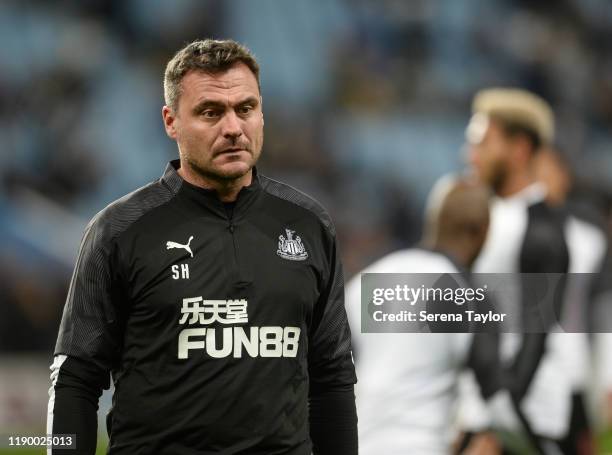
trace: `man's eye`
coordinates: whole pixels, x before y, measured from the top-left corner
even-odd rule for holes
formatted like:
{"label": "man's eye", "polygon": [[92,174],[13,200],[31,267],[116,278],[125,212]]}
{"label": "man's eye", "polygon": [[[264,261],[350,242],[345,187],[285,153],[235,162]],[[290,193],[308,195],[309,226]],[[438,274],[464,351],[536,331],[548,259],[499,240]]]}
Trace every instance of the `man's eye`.
{"label": "man's eye", "polygon": [[208,109],[201,112],[201,115],[206,118],[215,118],[219,115],[217,111]]}
{"label": "man's eye", "polygon": [[245,115],[249,113],[253,110],[253,106],[247,105],[246,105],[238,108],[238,113],[242,115]]}

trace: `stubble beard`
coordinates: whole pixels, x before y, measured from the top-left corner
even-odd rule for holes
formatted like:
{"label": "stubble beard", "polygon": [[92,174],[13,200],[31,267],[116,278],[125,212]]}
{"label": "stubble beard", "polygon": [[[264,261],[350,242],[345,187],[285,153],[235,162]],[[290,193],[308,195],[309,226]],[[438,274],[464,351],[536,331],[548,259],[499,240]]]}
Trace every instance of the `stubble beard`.
{"label": "stubble beard", "polygon": [[226,184],[241,178],[251,170],[255,163],[250,163],[246,171],[238,170],[240,171],[230,171],[224,172],[220,169],[215,169],[214,166],[205,166],[191,158],[187,157],[185,161],[193,171],[201,177],[206,180],[214,181]]}
{"label": "stubble beard", "polygon": [[[234,144],[243,148],[251,156],[247,163],[247,169],[243,171],[242,170],[223,172],[221,168],[216,166],[212,163],[214,157],[208,163],[200,161],[190,153],[182,153],[179,145],[179,154],[181,159],[191,170],[195,174],[205,181],[216,182],[223,186],[230,186],[234,182],[248,174],[256,164],[261,155],[261,150],[263,146],[263,130],[259,139],[260,140],[250,144]],[[259,149],[254,150],[253,146]]]}
{"label": "stubble beard", "polygon": [[500,162],[496,162],[493,167],[491,173],[489,177],[489,184],[494,193],[499,194],[503,189],[505,185],[507,180],[508,174],[507,168],[505,167],[504,163]]}
{"label": "stubble beard", "polygon": [[243,147],[250,156],[249,161],[245,163],[247,166],[246,170],[229,171],[225,172],[219,167],[217,167],[210,163],[202,163],[190,156],[184,156],[185,161],[192,171],[205,180],[210,181],[218,182],[223,185],[228,185],[249,173],[256,164],[261,154],[261,146],[259,151],[256,154],[251,147]]}

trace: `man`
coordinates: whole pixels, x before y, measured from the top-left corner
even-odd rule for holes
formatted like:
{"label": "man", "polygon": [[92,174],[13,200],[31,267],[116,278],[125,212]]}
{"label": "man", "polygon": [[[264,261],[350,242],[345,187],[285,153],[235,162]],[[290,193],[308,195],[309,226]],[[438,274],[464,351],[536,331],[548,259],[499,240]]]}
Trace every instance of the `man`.
{"label": "man", "polygon": [[612,307],[612,280],[608,277],[612,276],[612,251],[608,248],[600,275],[595,280],[592,299],[592,310],[593,330],[594,334],[592,339],[593,347],[593,362],[595,366],[591,383],[591,399],[593,400],[595,415],[600,428],[612,429],[612,334],[610,330],[612,323],[612,316],[609,311]]}
{"label": "man", "polygon": [[[554,118],[550,106],[538,96],[520,89],[488,89],[476,94],[473,106],[474,114],[467,130],[471,163],[476,175],[496,193],[491,208],[491,225],[484,247],[474,266],[475,272],[517,274],[550,272],[563,273],[568,271],[568,251],[564,235],[563,216],[548,206],[545,201],[546,190],[542,184],[535,181],[532,168],[534,157],[542,147],[551,144],[554,133]],[[541,317],[543,308],[537,294],[543,281],[533,275],[512,275],[518,280],[514,295],[506,295],[508,310],[521,315],[527,334],[502,334],[501,345],[505,385],[492,400],[494,423],[503,430],[520,432],[539,453],[562,453],[559,442],[568,432],[571,398],[571,385],[566,371],[564,358],[566,346],[562,333],[550,333],[556,326],[553,321]],[[562,298],[554,298],[552,311],[560,316]],[[563,292],[563,279],[559,286]]]}
{"label": "man", "polygon": [[[357,403],[359,411],[360,453],[367,455],[421,454],[425,455],[450,454],[455,436],[452,431],[458,373],[469,365],[474,371],[484,399],[490,396],[496,391],[498,379],[496,337],[489,333],[361,333],[356,329],[361,323],[361,277],[358,273],[347,286],[347,309],[353,330],[356,364],[360,380],[357,387]],[[447,177],[441,180],[431,192],[427,206],[424,238],[420,247],[393,252],[366,268],[362,273],[423,273],[450,274],[454,279],[474,261],[485,239],[488,223],[488,192],[481,186],[459,179]],[[490,434],[484,433],[473,439],[465,453],[492,455],[499,452],[497,442]],[[464,276],[460,279],[465,284],[468,279]]]}
{"label": "man", "polygon": [[[547,189],[546,199],[551,206],[557,207],[565,213],[564,232],[569,252],[569,271],[572,275],[568,278],[562,321],[564,328],[571,333],[566,333],[563,338],[567,345],[565,358],[569,376],[572,381],[572,412],[569,432],[563,443],[566,452],[583,454],[594,453],[590,419],[586,411],[586,402],[587,392],[597,371],[590,361],[592,355],[587,334],[592,317],[592,294],[597,281],[596,277],[602,270],[607,249],[607,240],[603,230],[580,215],[567,202],[568,196],[573,186],[573,178],[570,166],[559,152],[550,146],[537,154],[535,161],[535,175],[537,180],[543,183]],[[607,337],[606,333],[593,335],[596,346]]]}
{"label": "man", "polygon": [[77,450],[65,453],[94,454],[96,442],[96,409],[101,390],[109,386],[109,371],[114,383],[113,407],[107,418],[110,454],[311,454],[357,454],[357,435],[353,385],[356,381],[352,359],[349,328],[343,302],[343,281],[333,225],[329,217],[316,201],[288,186],[258,174],[255,167],[263,146],[263,119],[257,62],[246,48],[232,40],[191,42],[171,59],[165,71],[163,119],[167,135],[177,142],[180,159],[170,163],[160,179],[114,202],[94,218],[86,229],[69,291],[55,352],[49,408],[48,433],[76,434]]}

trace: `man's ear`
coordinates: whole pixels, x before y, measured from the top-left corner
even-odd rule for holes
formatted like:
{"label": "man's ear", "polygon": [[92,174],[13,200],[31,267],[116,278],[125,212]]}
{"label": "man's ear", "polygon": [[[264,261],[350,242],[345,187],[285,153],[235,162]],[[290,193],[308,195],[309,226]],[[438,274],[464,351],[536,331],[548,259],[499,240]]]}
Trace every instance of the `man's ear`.
{"label": "man's ear", "polygon": [[262,125],[265,125],[265,120],[263,112],[263,98],[260,94],[260,103],[262,119]]}
{"label": "man's ear", "polygon": [[515,139],[516,149],[516,153],[515,158],[524,166],[528,165],[531,161],[534,156],[535,151],[529,139],[522,135],[518,135]]}
{"label": "man's ear", "polygon": [[175,124],[176,116],[173,110],[169,106],[164,105],[162,109],[162,116],[164,124],[165,129],[168,136],[176,141],[177,134]]}

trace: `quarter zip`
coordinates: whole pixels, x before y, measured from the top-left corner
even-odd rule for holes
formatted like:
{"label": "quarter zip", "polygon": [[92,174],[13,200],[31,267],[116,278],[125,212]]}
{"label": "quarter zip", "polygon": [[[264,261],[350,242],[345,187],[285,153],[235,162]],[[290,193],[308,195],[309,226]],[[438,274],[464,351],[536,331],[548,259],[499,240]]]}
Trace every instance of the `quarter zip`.
{"label": "quarter zip", "polygon": [[234,269],[238,272],[239,266],[239,262],[238,247],[236,238],[235,234],[234,216],[234,212],[237,202],[235,201],[228,203],[223,203],[227,215],[228,225],[228,229],[232,238],[233,252],[234,261],[235,265]]}
{"label": "quarter zip", "polygon": [[[227,276],[228,298],[249,298],[253,281],[253,260],[241,257],[241,241],[247,241],[248,235],[245,236],[245,229],[248,229],[248,213],[254,203],[261,197],[262,190],[256,170],[254,167],[252,181],[250,185],[241,189],[238,194],[236,201],[229,203],[223,203],[215,190],[198,187],[182,179],[177,173],[181,163],[176,160],[169,164],[162,179],[168,188],[179,192],[181,203],[189,213],[203,209],[221,223],[218,239],[222,244],[221,248],[225,257],[224,264]],[[226,228],[228,237],[224,236]]]}
{"label": "quarter zip", "polygon": [[246,294],[247,289],[252,283],[246,268],[249,264],[242,263],[240,255],[239,242],[236,226],[234,222],[234,214],[237,203],[237,201],[232,203],[224,203],[228,223],[227,228],[231,237],[231,241],[233,252],[230,270],[230,275],[232,291],[235,295],[231,296],[234,298],[241,298],[248,297]]}

